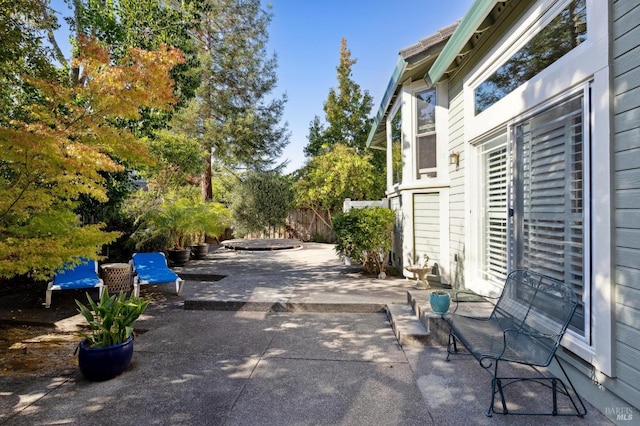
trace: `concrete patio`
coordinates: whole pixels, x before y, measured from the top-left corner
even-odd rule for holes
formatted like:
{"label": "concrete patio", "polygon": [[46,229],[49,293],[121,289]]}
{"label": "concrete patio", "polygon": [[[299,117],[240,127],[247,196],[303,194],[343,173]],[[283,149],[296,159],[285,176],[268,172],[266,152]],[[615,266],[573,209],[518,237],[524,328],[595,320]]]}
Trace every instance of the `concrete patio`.
{"label": "concrete patio", "polygon": [[[415,282],[401,278],[374,279],[363,276],[357,268],[346,266],[337,258],[331,245],[305,243],[301,249],[265,251],[212,250],[207,259],[174,270],[186,279],[182,296],[174,295],[171,286],[142,287],[142,293],[154,300],[139,323],[133,363],[124,374],[108,382],[94,383],[86,381],[77,370],[53,377],[24,377],[0,376],[0,425],[62,424],[273,425],[425,425],[472,424],[476,425],[551,424],[602,425],[611,421],[588,404],[586,417],[485,416],[490,394],[490,378],[472,357],[459,356],[446,363],[446,348],[433,339],[434,330],[421,337],[420,323],[411,321],[406,297],[409,291],[416,300],[426,296],[426,290],[414,289]],[[514,408],[533,407],[549,402],[539,388],[528,389],[513,394]],[[391,326],[391,321],[404,327],[398,338]],[[387,312],[396,310],[396,320],[390,320]],[[404,341],[406,332],[417,338]],[[58,303],[69,303],[62,297]]]}

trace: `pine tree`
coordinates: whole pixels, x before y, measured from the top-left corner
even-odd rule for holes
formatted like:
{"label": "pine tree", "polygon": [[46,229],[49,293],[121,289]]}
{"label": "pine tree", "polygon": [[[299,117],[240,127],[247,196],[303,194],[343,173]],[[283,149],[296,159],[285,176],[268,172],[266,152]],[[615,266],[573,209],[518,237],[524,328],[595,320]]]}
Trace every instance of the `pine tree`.
{"label": "pine tree", "polygon": [[204,150],[211,153],[211,158],[206,159],[202,182],[203,196],[207,199],[212,198],[211,175],[212,160],[232,168],[241,167],[259,170],[272,166],[288,142],[289,135],[286,125],[280,124],[287,96],[269,97],[277,85],[276,56],[267,56],[266,47],[268,39],[267,28],[272,15],[262,9],[259,0],[208,0],[202,18],[201,27],[197,35],[202,83],[190,105],[176,121],[174,129],[200,140]]}
{"label": "pine tree", "polygon": [[368,116],[373,106],[373,100],[368,91],[362,91],[360,87],[352,78],[352,66],[358,61],[351,58],[351,53],[347,46],[347,41],[344,37],[341,42],[339,65],[337,67],[337,75],[338,87],[330,89],[327,99],[324,104],[326,127],[321,126],[319,117],[315,118],[310,127],[309,142],[304,151],[307,156],[312,157],[321,154],[324,149],[340,143],[355,149],[359,153],[364,153],[371,120]]}
{"label": "pine tree", "polygon": [[384,186],[386,160],[384,152],[380,151],[370,150],[365,146],[372,121],[369,115],[373,105],[373,100],[367,89],[363,92],[358,84],[352,79],[352,67],[358,61],[351,58],[351,52],[347,47],[347,41],[344,37],[341,42],[339,65],[337,67],[338,88],[331,88],[324,106],[326,125],[321,122],[320,117],[316,116],[310,125],[309,134],[309,143],[304,149],[305,156],[314,158],[330,150],[336,145],[341,144],[351,148],[360,156],[367,156],[374,167],[377,192],[376,195],[381,197]]}

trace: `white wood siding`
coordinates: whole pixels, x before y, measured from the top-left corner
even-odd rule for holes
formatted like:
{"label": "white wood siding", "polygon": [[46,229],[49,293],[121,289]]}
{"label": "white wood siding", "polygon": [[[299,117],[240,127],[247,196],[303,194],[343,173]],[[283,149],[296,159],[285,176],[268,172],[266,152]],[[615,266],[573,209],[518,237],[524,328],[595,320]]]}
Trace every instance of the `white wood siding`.
{"label": "white wood siding", "polygon": [[620,0],[613,3],[613,88],[614,106],[613,137],[615,201],[615,267],[614,276],[616,288],[615,296],[616,328],[616,366],[617,378],[605,385],[637,408],[640,396],[640,277],[640,185],[640,4],[636,1]]}
{"label": "white wood siding", "polygon": [[450,225],[449,234],[451,251],[449,265],[451,285],[455,288],[464,288],[465,242],[465,163],[464,114],[464,102],[462,81],[450,83],[449,92],[449,153],[460,153],[460,162],[458,168],[454,165],[449,165],[450,186],[449,211],[450,217]]}
{"label": "white wood siding", "polygon": [[414,212],[413,216],[414,220],[414,251],[413,255],[421,258],[425,253],[430,257],[429,264],[437,263],[441,264],[440,253],[440,193],[414,193],[413,208]]}

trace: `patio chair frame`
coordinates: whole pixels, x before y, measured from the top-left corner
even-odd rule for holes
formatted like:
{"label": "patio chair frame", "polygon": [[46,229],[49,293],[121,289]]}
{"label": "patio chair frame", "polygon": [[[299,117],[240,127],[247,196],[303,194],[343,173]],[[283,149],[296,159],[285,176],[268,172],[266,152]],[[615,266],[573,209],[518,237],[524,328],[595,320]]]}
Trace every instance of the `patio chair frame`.
{"label": "patio chair frame", "polygon": [[[79,258],[80,263],[72,266],[72,263],[65,263],[61,268],[57,270],[52,280],[48,283],[45,296],[45,308],[50,308],[52,301],[52,295],[53,291],[61,290],[84,289],[89,289],[98,288],[99,296],[100,298],[104,289],[104,281],[99,277],[98,270],[98,263],[94,260],[83,258]],[[83,269],[87,271],[89,270],[88,265],[93,263],[93,267],[91,269],[95,272],[95,276],[84,277],[83,281],[87,279],[87,282],[71,281],[66,281],[62,279],[65,273],[73,273]]]}
{"label": "patio chair frame", "polygon": [[[134,253],[130,262],[134,276],[133,277],[133,289],[135,297],[139,297],[140,290],[140,286],[143,285],[171,284],[175,283],[176,289],[176,294],[180,295],[182,291],[184,283],[184,280],[172,271],[168,266],[166,256],[161,252],[155,252],[153,253]],[[151,279],[140,275],[140,268],[136,268],[135,258],[141,255],[151,255],[162,261],[160,267],[164,273],[170,272],[176,279],[166,280],[163,279],[159,280]]]}

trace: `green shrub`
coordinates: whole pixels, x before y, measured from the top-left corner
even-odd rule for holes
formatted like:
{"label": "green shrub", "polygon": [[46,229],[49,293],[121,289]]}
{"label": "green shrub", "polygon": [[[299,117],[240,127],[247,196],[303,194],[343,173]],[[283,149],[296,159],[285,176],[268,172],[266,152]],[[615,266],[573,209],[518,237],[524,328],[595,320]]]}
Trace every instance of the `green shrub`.
{"label": "green shrub", "polygon": [[276,172],[266,172],[250,171],[235,189],[232,198],[231,210],[234,222],[234,235],[241,237],[248,234],[264,232],[268,233],[269,229],[283,227],[291,207],[293,196],[290,179]]}
{"label": "green shrub", "polygon": [[347,257],[361,262],[369,274],[382,275],[385,271],[388,255],[391,248],[391,236],[395,218],[394,212],[388,208],[377,207],[354,209],[346,213],[338,213],[333,220],[333,230],[337,240],[335,250],[342,258]]}

